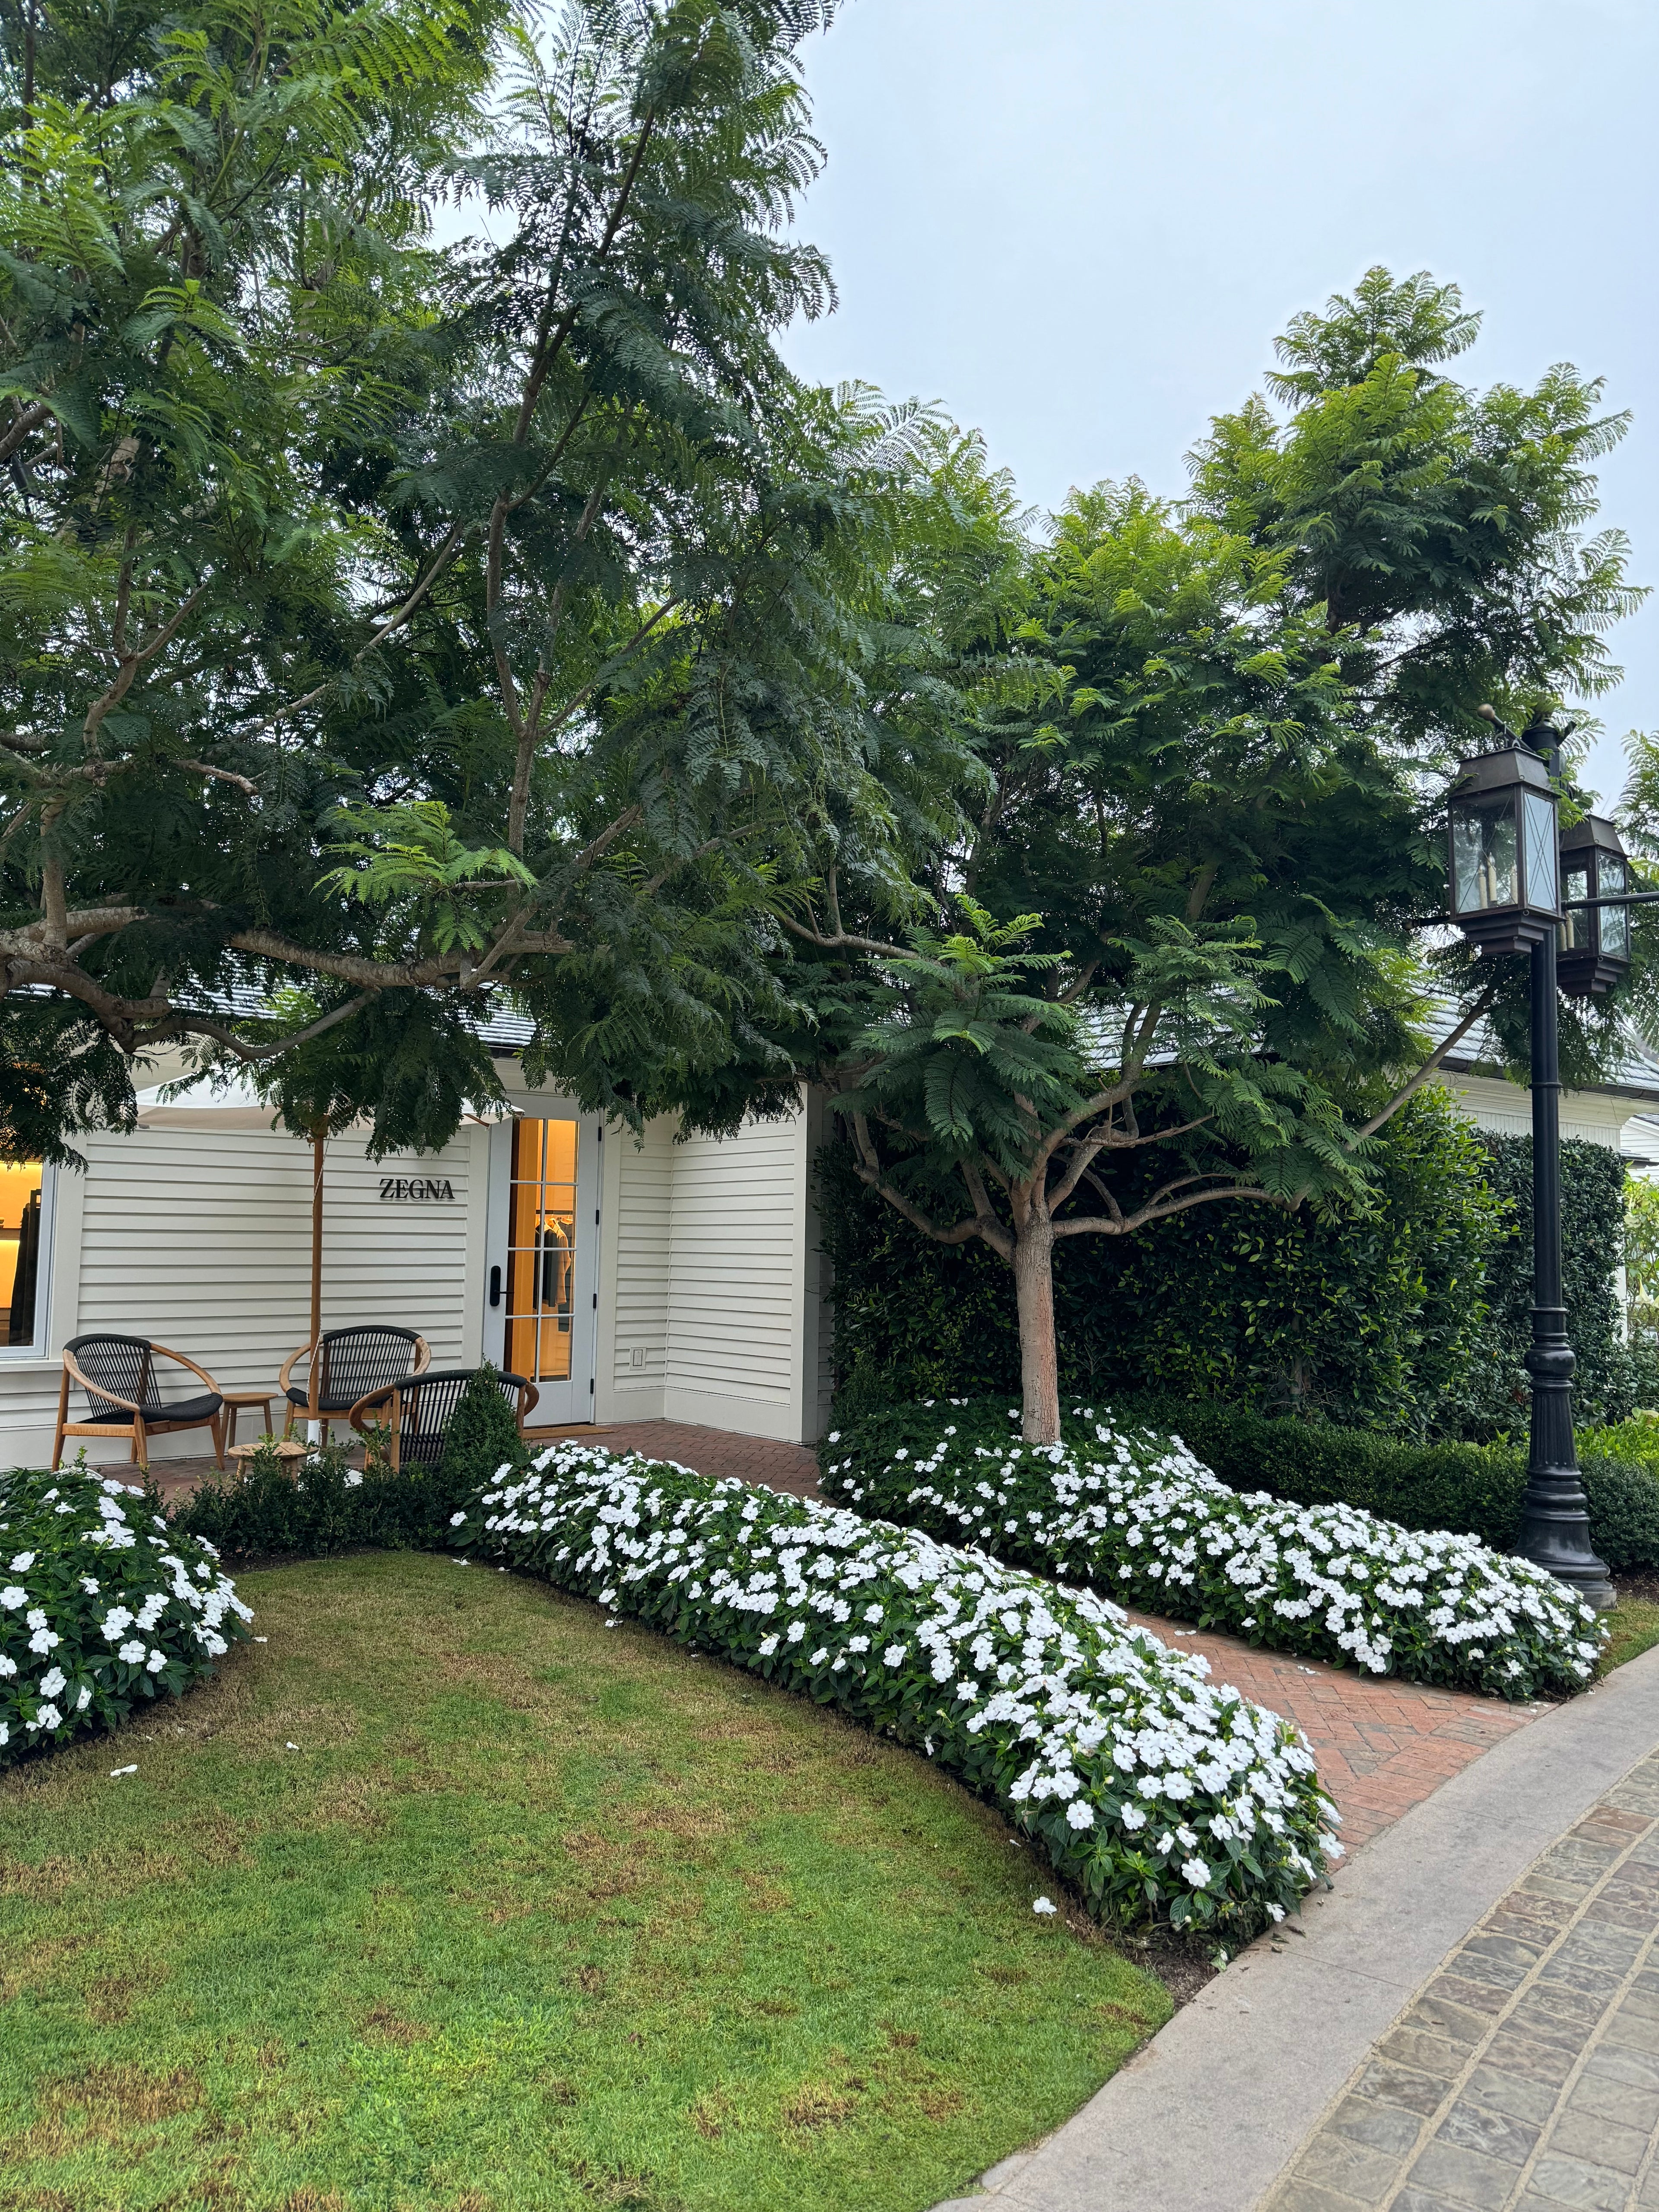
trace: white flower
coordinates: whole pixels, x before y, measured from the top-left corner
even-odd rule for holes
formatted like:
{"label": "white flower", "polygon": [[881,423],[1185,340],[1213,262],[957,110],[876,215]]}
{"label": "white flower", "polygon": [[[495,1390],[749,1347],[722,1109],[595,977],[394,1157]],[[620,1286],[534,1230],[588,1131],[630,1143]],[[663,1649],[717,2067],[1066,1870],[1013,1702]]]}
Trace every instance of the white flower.
{"label": "white flower", "polygon": [[167,1663],[165,1653],[158,1648],[150,1650],[146,1664],[146,1670],[155,1674],[161,1670]]}
{"label": "white flower", "polygon": [[362,1486],[363,1474],[358,1470],[349,1470],[344,1476],[344,1486],[349,1487]]}
{"label": "white flower", "polygon": [[0,1590],[0,1607],[9,1611],[15,1611],[25,1604],[27,1594],[25,1589],[14,1583]]}
{"label": "white flower", "polygon": [[21,1573],[26,1571],[34,1564],[36,1554],[33,1552],[21,1552],[14,1556],[9,1563],[12,1571]]}
{"label": "white flower", "polygon": [[47,1628],[42,1627],[36,1630],[28,1641],[30,1651],[43,1656],[57,1646],[61,1641],[59,1636]]}
{"label": "white flower", "polygon": [[1204,1861],[1195,1856],[1184,1862],[1181,1869],[1183,1880],[1192,1887],[1200,1889],[1206,1887],[1211,1879],[1211,1869]]}
{"label": "white flower", "polygon": [[1068,1804],[1066,1815],[1068,1825],[1075,1830],[1082,1831],[1095,1825],[1095,1814],[1086,1802],[1079,1796]]}
{"label": "white flower", "polygon": [[1044,1894],[1035,1899],[1031,1908],[1034,1913],[1040,1916],[1048,1916],[1055,1914],[1058,1909],[1050,1899]]}
{"label": "white flower", "polygon": [[763,1639],[758,1647],[760,1656],[769,1656],[777,1650],[780,1639],[777,1634],[774,1633]]}
{"label": "white flower", "polygon": [[145,1658],[146,1647],[143,1640],[131,1639],[120,1645],[117,1654],[118,1659],[125,1663],[135,1664]]}
{"label": "white flower", "polygon": [[1126,1802],[1123,1806],[1120,1816],[1122,1826],[1132,1833],[1144,1827],[1146,1823],[1146,1815],[1140,1808],[1131,1802]]}
{"label": "white flower", "polygon": [[823,1663],[828,1657],[828,1646],[823,1646],[810,1656],[809,1663],[815,1667]]}
{"label": "white flower", "polygon": [[902,1644],[895,1644],[886,1648],[883,1654],[883,1662],[888,1668],[894,1668],[902,1664],[907,1656],[907,1647]]}
{"label": "white flower", "polygon": [[66,1687],[67,1679],[60,1667],[54,1666],[41,1678],[38,1686],[40,1692],[49,1698],[54,1698]]}
{"label": "white flower", "polygon": [[465,1513],[462,1511],[458,1511],[450,1517],[449,1526],[453,1527],[458,1527],[464,1524],[467,1517]]}
{"label": "white flower", "polygon": [[61,1724],[62,1716],[57,1706],[51,1703],[41,1705],[39,1709],[35,1719],[30,1725],[33,1727],[54,1729]]}

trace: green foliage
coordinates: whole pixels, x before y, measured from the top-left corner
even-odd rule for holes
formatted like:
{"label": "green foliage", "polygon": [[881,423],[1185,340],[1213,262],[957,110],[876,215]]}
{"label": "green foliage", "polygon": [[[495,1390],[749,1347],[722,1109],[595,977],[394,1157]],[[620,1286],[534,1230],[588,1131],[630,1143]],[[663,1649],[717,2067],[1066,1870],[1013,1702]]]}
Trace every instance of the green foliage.
{"label": "green foliage", "polygon": [[[1471,1362],[1483,1341],[1483,1266],[1505,1224],[1481,1175],[1487,1158],[1466,1119],[1438,1091],[1424,1090],[1379,1133],[1371,1156],[1373,1188],[1363,1202],[1291,1215],[1199,1208],[1132,1239],[1076,1238],[1058,1246],[1054,1273],[1061,1389],[1100,1397],[1148,1388],[1182,1396],[1215,1396],[1376,1429],[1456,1427]],[[1005,1270],[981,1246],[944,1247],[927,1238],[860,1183],[845,1147],[828,1146],[818,1160],[821,1236],[832,1264],[840,1421],[909,1398],[1018,1389],[1018,1347]]]}
{"label": "green foliage", "polygon": [[475,1371],[453,1415],[445,1439],[441,1475],[444,1492],[460,1502],[507,1467],[521,1463],[526,1451],[512,1409],[500,1387],[498,1370],[487,1362]]}
{"label": "green foliage", "polygon": [[[1574,1387],[1576,1416],[1590,1425],[1620,1420],[1640,1401],[1641,1368],[1622,1340],[1615,1274],[1624,1258],[1626,1164],[1612,1147],[1568,1139],[1560,1146],[1564,1292],[1569,1338],[1577,1364]],[[1532,1259],[1532,1145],[1530,1135],[1486,1135],[1482,1139],[1489,1157],[1488,1181],[1510,1210],[1510,1233],[1487,1255],[1486,1295],[1491,1311],[1487,1340],[1472,1366],[1464,1419],[1474,1434],[1518,1431],[1524,1426],[1526,1377],[1522,1363],[1531,1338]]]}
{"label": "green foliage", "polygon": [[232,1643],[245,1637],[249,1613],[209,1546],[169,1527],[153,1510],[159,1499],[94,1473],[82,1458],[56,1473],[18,1468],[0,1475],[0,1768],[90,1730],[112,1728],[162,1694],[176,1697],[208,1674]]}
{"label": "green foliage", "polygon": [[169,1526],[182,1534],[205,1539],[228,1557],[243,1562],[297,1557],[325,1557],[368,1547],[441,1549],[450,1542],[449,1518],[463,1500],[441,1469],[418,1466],[394,1474],[383,1465],[355,1469],[344,1448],[332,1443],[314,1451],[293,1471],[271,1450],[254,1455],[244,1470],[221,1476],[210,1473],[171,1513]]}
{"label": "green foliage", "polygon": [[1347,1498],[1305,1504],[1267,1492],[1260,1475],[1238,1496],[1193,1453],[1190,1440],[1122,1410],[1071,1404],[1057,1442],[1033,1447],[1021,1439],[1005,1400],[956,1400],[895,1409],[831,1437],[820,1454],[827,1492],[862,1514],[898,1522],[1055,1577],[1064,1587],[1090,1586],[1122,1603],[1246,1635],[1252,1642],[1417,1680],[1456,1685],[1510,1698],[1580,1688],[1590,1679],[1601,1638],[1591,1610],[1540,1566],[1501,1555],[1465,1533],[1434,1528],[1417,1533]]}

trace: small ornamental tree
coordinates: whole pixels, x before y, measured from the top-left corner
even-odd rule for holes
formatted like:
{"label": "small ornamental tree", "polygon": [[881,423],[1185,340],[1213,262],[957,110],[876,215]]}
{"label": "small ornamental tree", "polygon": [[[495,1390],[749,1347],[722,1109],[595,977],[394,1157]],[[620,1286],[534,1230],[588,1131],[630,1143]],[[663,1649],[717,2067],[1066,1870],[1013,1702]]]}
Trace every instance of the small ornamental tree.
{"label": "small ornamental tree", "polygon": [[[844,847],[827,851],[819,896],[781,915],[818,1024],[804,1055],[849,1134],[858,1174],[924,1233],[950,1243],[979,1238],[1009,1264],[1018,1306],[1026,1437],[1052,1442],[1059,1419],[1051,1274],[1055,1246],[1078,1236],[1129,1237],[1202,1205],[1300,1206],[1364,1188],[1371,1137],[1486,1013],[1501,1030],[1525,994],[1523,963],[1479,969],[1461,939],[1441,948],[1426,930],[1443,911],[1445,770],[1492,740],[1476,710],[1489,699],[1519,717],[1610,678],[1598,632],[1632,601],[1616,538],[1578,544],[1571,528],[1594,509],[1588,463],[1622,428],[1595,417],[1596,386],[1559,369],[1533,394],[1468,392],[1440,368],[1474,333],[1454,289],[1372,271],[1353,297],[1296,321],[1279,345],[1284,422],[1261,400],[1219,422],[1194,459],[1194,497],[1178,508],[1129,483],[1072,495],[981,656],[976,735],[988,782],[959,837],[917,859],[934,914],[927,927],[881,926],[893,908]],[[1617,1026],[1605,1009],[1572,1030],[1571,1049],[1590,1062]],[[1431,988],[1460,1004],[1448,1036],[1431,1052],[1425,1018]]]}

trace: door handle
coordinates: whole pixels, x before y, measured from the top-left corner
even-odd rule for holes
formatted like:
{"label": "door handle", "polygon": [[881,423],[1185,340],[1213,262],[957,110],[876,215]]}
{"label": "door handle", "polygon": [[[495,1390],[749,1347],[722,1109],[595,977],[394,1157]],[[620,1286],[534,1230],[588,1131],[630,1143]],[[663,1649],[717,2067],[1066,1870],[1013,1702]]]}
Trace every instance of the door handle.
{"label": "door handle", "polygon": [[499,1307],[501,1302],[501,1267],[498,1265],[490,1267],[489,1303],[492,1309]]}

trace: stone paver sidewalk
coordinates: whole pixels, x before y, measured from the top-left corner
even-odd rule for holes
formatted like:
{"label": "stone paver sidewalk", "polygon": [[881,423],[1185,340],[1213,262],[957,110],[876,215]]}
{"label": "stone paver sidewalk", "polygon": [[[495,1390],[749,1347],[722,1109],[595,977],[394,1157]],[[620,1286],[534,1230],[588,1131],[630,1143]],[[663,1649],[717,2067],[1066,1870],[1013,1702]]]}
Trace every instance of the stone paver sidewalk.
{"label": "stone paver sidewalk", "polygon": [[1452,1953],[1366,2057],[1285,2178],[1266,2199],[1263,2212],[1659,2212],[1659,1752],[1645,1759],[1553,1844]]}

